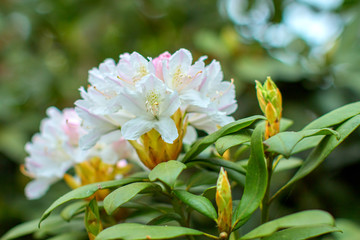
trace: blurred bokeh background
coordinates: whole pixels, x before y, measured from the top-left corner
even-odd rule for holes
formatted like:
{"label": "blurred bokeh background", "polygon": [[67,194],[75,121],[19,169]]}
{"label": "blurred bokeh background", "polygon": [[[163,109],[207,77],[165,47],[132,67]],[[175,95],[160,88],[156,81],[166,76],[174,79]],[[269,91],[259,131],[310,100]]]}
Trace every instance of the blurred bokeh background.
{"label": "blurred bokeh background", "polygon": [[[44,198],[34,201],[27,201],[23,193],[24,186],[30,180],[19,172],[19,166],[26,156],[24,145],[39,128],[39,124],[49,106],[55,106],[59,108],[72,107],[75,100],[79,98],[78,88],[87,84],[87,71],[107,58],[117,59],[120,53],[136,51],[145,56],[154,57],[165,51],[172,53],[182,47],[191,50],[195,59],[203,55],[208,55],[207,64],[213,59],[220,60],[226,80],[234,77],[239,107],[235,115],[237,119],[259,113],[254,90],[254,79],[262,81],[270,75],[282,90],[284,105],[284,116],[295,121],[292,129],[298,130],[315,118],[342,105],[360,100],[360,2],[353,0],[176,0],[126,0],[120,1],[72,0],[1,0],[0,5],[0,236],[16,224],[39,217],[52,201],[68,190],[62,183],[55,184]],[[317,208],[327,210],[338,219],[338,224],[347,230],[344,234],[327,236],[326,239],[360,239],[360,138],[357,130],[343,145],[330,156],[320,168],[297,184],[280,198],[280,202],[270,210],[273,217],[300,210]],[[283,174],[277,181],[281,183],[291,175]]]}

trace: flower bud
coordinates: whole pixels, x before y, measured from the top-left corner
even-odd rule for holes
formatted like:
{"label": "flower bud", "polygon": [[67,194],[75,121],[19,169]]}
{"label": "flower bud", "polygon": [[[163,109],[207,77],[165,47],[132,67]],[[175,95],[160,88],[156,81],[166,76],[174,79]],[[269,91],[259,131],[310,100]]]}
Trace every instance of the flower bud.
{"label": "flower bud", "polygon": [[266,118],[267,118],[265,134],[265,140],[276,134],[280,131],[279,126],[280,121],[282,114],[282,97],[280,92],[275,83],[270,79],[272,78],[268,77],[263,86],[260,82],[256,81],[256,88],[259,105]]}
{"label": "flower bud", "polygon": [[232,216],[232,201],[231,188],[230,183],[227,176],[227,172],[222,168],[221,168],[217,183],[216,198],[216,202],[218,209],[218,228],[220,233],[224,232],[229,234],[231,232]]}

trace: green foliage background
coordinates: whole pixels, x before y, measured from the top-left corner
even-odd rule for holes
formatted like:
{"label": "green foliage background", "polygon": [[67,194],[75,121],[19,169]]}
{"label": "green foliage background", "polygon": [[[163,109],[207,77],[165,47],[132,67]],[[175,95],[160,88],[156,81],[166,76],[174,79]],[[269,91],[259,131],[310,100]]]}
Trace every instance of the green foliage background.
{"label": "green foliage background", "polygon": [[[27,201],[22,191],[29,180],[19,172],[19,164],[23,163],[25,156],[24,145],[39,128],[39,124],[49,106],[55,106],[61,109],[73,106],[73,102],[79,98],[78,88],[82,85],[87,85],[87,71],[107,58],[117,59],[120,53],[136,51],[145,56],[154,57],[165,51],[172,53],[182,47],[190,49],[195,59],[203,55],[220,61],[226,79],[234,78],[236,86],[239,107],[235,115],[237,119],[260,113],[256,100],[254,86],[254,79],[263,81],[269,74],[282,91],[284,104],[284,117],[296,120],[293,129],[297,130],[318,116],[347,103],[359,100],[360,94],[359,54],[360,50],[360,16],[355,17],[348,21],[341,35],[322,61],[309,58],[308,63],[312,68],[306,67],[301,62],[289,65],[272,58],[261,44],[256,42],[245,42],[238,33],[235,25],[220,10],[223,1],[207,0],[124,0],[120,1],[20,0],[3,0],[0,4],[0,225],[0,235],[16,224],[39,217],[52,201],[69,189],[62,184],[56,184],[42,200]],[[360,228],[360,190],[359,186],[360,156],[360,142],[358,130],[338,150],[333,153],[319,169],[294,186],[291,191],[284,194],[278,203],[271,210],[271,216],[278,217],[288,213],[305,209],[324,209],[340,219],[339,224],[351,229]],[[357,1],[345,1],[336,13],[359,12],[360,6]],[[290,177],[285,173],[275,180],[281,185]],[[276,9],[274,19],[281,17],[281,9]],[[309,47],[300,41],[305,50],[300,54],[305,54]],[[342,239],[355,239],[344,235]]]}

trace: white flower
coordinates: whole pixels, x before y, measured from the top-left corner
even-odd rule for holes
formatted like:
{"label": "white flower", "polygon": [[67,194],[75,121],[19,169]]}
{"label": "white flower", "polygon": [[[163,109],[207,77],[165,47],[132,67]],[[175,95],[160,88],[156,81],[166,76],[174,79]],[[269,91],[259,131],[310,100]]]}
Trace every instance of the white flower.
{"label": "white flower", "polygon": [[118,66],[118,75],[117,77],[119,81],[118,81],[120,85],[124,85],[128,87],[132,87],[139,81],[144,77],[150,74],[155,74],[155,69],[154,64],[143,57],[143,56],[136,52],[131,53],[133,54],[127,55],[122,55],[120,56],[120,60]]}
{"label": "white flower", "polygon": [[180,101],[177,93],[166,88],[165,84],[153,74],[149,74],[136,84],[135,90],[125,89],[119,97],[119,99],[122,103],[125,110],[136,116],[134,118],[128,121],[121,127],[121,131],[125,139],[136,140],[142,135],[148,132],[153,128],[159,132],[163,140],[168,143],[172,143],[178,136],[178,132],[175,124],[171,117],[180,106]]}
{"label": "white flower", "polygon": [[25,160],[25,168],[28,174],[37,180],[30,182],[26,189],[26,195],[30,198],[36,198],[42,196],[51,184],[61,179],[67,170],[75,164],[77,159],[73,156],[79,156],[79,151],[77,148],[77,142],[79,138],[80,131],[75,127],[80,125],[81,119],[77,116],[73,110],[67,109],[64,110],[65,114],[63,115],[59,110],[51,106],[47,111],[48,118],[45,119],[41,122],[40,133],[34,135],[31,142],[26,144],[25,148],[29,155]]}
{"label": "white flower", "polygon": [[[220,65],[217,61],[213,61],[209,66],[205,67],[204,61],[207,57],[202,57],[194,63],[191,53],[185,49],[180,49],[172,55],[166,52],[155,58],[145,58],[136,52],[122,54],[118,63],[107,59],[97,68],[92,69],[89,73],[89,79],[90,85],[87,90],[80,89],[82,98],[76,102],[76,109],[83,121],[84,128],[88,131],[88,135],[83,136],[80,141],[81,148],[88,149],[95,145],[102,136],[110,134],[120,129],[124,138],[128,140],[138,140],[130,142],[136,150],[144,164],[151,169],[160,162],[176,159],[181,151],[183,139],[188,143],[192,142],[196,133],[195,129],[191,127],[187,128],[189,123],[193,126],[209,133],[214,132],[220,127],[234,120],[230,115],[236,110],[237,106],[235,99],[235,91],[233,82],[224,81]],[[157,139],[159,134],[163,141],[160,145],[153,139]]]}
{"label": "white flower", "polygon": [[199,129],[206,131],[207,133],[211,133],[215,131],[220,127],[234,121],[233,117],[229,116],[231,114],[237,109],[237,105],[234,85],[233,82],[223,81],[223,74],[219,62],[213,60],[210,65],[206,67],[206,76],[203,80],[199,88],[199,91],[203,97],[207,97],[209,100],[209,104],[204,108],[198,108],[197,112],[189,114],[189,122],[194,126]]}
{"label": "white flower", "polygon": [[184,49],[180,49],[171,56],[168,61],[168,64],[163,64],[163,72],[164,80],[167,86],[171,89],[178,92],[179,95],[182,102],[182,109],[184,109],[189,105],[205,107],[209,104],[208,100],[201,97],[199,92],[196,90],[200,84],[204,74],[204,68],[205,66],[203,60],[206,58],[202,58],[193,65],[192,64],[192,55],[188,50]]}
{"label": "white flower", "polygon": [[[134,152],[130,145],[121,137],[120,130],[114,131],[107,135],[100,135],[98,144],[88,150],[82,150],[79,146],[79,139],[86,134],[86,130],[81,125],[82,121],[73,108],[64,109],[62,113],[56,107],[51,107],[47,109],[48,118],[41,121],[40,133],[34,135],[31,142],[26,144],[25,149],[29,155],[25,160],[25,174],[34,179],[25,187],[25,195],[30,199],[35,199],[40,197],[45,194],[50,185],[62,179],[67,171],[74,166],[93,157],[100,157],[105,163],[114,164],[123,159],[130,158]],[[85,115],[85,111],[81,113]],[[97,138],[96,134],[92,134]]]}

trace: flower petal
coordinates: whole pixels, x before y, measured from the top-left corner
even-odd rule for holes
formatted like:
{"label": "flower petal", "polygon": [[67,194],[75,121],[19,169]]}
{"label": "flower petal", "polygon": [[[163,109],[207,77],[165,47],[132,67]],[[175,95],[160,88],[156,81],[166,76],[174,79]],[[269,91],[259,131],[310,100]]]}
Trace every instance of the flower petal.
{"label": "flower petal", "polygon": [[189,125],[188,124],[186,131],[186,133],[183,139],[183,143],[191,145],[189,144],[191,144],[195,142],[197,138],[197,134],[196,130],[193,126]]}
{"label": "flower petal", "polygon": [[26,185],[25,190],[25,194],[27,198],[31,200],[36,199],[37,199],[43,196],[49,188],[51,184],[53,184],[56,180],[57,179],[39,178],[41,179],[37,179],[33,180]]}
{"label": "flower petal", "polygon": [[178,136],[178,132],[176,126],[174,122],[171,118],[167,117],[163,117],[165,118],[160,118],[159,121],[155,122],[155,127],[154,127],[160,134],[163,140],[168,143],[173,143],[175,139],[176,140]]}
{"label": "flower petal", "polygon": [[121,131],[122,134],[125,139],[130,140],[136,140],[142,135],[154,128],[154,122],[145,118],[139,117],[133,119],[128,121],[122,126]]}
{"label": "flower petal", "polygon": [[124,91],[122,91],[118,97],[118,101],[121,102],[122,107],[126,110],[135,115],[138,116],[144,115],[145,112],[146,114],[146,109],[144,103],[144,96],[142,96],[141,92],[135,91],[137,92],[128,89],[124,89]]}
{"label": "flower petal", "polygon": [[189,89],[189,90],[182,92],[180,96],[181,101],[185,104],[186,104],[190,105],[187,110],[188,111],[199,111],[199,108],[205,108],[209,105],[210,101],[211,100],[207,97],[202,96],[199,92],[193,89]]}
{"label": "flower petal", "polygon": [[168,117],[174,114],[177,109],[179,108],[181,103],[178,95],[177,92],[173,91],[175,92],[170,92],[169,91],[168,96],[165,97],[163,102],[161,106],[163,108],[159,111],[161,111],[161,116],[166,117]]}

